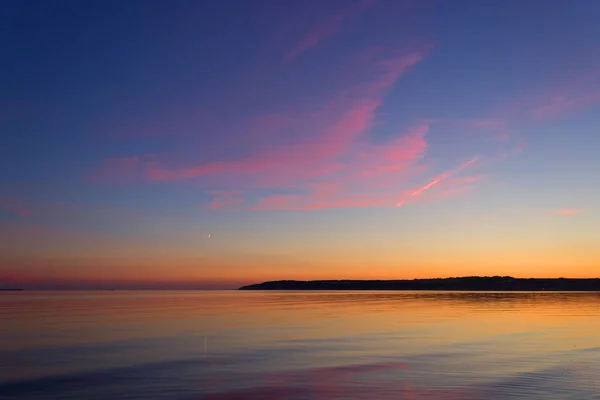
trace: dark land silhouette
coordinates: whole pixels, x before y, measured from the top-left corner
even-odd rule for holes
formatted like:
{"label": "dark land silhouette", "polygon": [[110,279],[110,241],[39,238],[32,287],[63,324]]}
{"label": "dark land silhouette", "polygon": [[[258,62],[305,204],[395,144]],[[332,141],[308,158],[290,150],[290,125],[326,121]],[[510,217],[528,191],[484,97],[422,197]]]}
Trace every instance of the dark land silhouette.
{"label": "dark land silhouette", "polygon": [[302,281],[290,280],[272,281],[240,287],[239,290],[443,290],[466,291],[600,291],[600,278],[581,279],[563,278],[515,278],[507,276],[495,276],[493,277],[464,277],[406,280],[326,280]]}

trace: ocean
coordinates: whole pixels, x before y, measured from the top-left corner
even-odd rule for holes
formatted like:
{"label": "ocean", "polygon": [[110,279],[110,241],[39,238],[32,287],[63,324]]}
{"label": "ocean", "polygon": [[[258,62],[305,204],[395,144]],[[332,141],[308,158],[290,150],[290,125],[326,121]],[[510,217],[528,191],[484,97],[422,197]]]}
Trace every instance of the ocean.
{"label": "ocean", "polygon": [[600,399],[600,293],[528,292],[414,292],[150,291],[24,292],[0,292],[0,399],[204,399],[208,400],[319,399],[393,399],[480,400],[513,399]]}

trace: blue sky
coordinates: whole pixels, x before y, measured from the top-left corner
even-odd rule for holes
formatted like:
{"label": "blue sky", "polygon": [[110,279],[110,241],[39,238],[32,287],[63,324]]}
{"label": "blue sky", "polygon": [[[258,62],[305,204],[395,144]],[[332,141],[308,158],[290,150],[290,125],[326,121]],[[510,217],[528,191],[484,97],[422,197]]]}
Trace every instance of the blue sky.
{"label": "blue sky", "polygon": [[596,276],[600,255],[595,248],[599,191],[595,182],[598,169],[600,84],[600,4],[593,0],[504,2],[355,0],[291,2],[287,1],[108,1],[93,3],[70,1],[7,1],[2,18],[3,53],[0,179],[0,283],[45,287],[120,284],[133,286],[152,283],[228,287],[257,280],[285,278],[402,278],[461,275]]}

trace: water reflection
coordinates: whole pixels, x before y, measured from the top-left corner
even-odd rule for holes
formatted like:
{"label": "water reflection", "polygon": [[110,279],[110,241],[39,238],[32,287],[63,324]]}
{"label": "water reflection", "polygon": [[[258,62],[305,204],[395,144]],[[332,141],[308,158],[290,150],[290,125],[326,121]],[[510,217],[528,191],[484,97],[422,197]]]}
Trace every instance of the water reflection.
{"label": "water reflection", "polygon": [[124,398],[163,399],[428,399],[600,399],[600,317],[600,293],[415,292],[116,292],[26,293],[0,293],[0,398]]}

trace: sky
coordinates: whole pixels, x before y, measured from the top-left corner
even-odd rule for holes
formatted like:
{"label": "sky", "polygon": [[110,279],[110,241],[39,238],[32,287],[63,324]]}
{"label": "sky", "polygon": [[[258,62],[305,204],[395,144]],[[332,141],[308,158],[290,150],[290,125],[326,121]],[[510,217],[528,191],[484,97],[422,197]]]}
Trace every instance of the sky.
{"label": "sky", "polygon": [[600,184],[600,8],[597,0],[513,0],[501,1],[439,0],[347,0],[103,1],[99,2],[6,0],[0,13],[2,70],[0,84],[0,287],[49,288],[234,288],[240,285],[278,279],[402,279],[481,275],[509,275],[517,277],[600,277]]}

